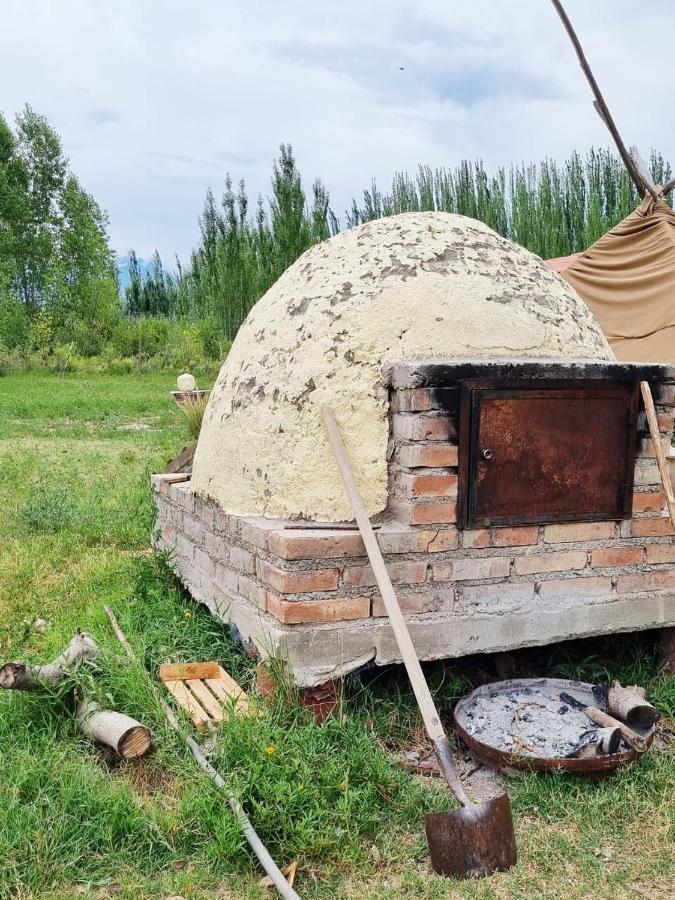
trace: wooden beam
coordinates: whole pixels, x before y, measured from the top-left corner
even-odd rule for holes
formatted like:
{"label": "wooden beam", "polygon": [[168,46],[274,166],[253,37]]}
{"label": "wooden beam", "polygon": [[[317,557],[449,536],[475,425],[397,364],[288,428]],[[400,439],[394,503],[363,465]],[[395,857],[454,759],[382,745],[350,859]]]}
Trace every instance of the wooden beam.
{"label": "wooden beam", "polygon": [[195,442],[186,447],[174,458],[166,465],[165,474],[183,473],[191,469],[192,464],[197,444],[196,440]]}
{"label": "wooden beam", "polygon": [[675,177],[666,183],[663,187],[661,193],[664,198],[675,188]]}

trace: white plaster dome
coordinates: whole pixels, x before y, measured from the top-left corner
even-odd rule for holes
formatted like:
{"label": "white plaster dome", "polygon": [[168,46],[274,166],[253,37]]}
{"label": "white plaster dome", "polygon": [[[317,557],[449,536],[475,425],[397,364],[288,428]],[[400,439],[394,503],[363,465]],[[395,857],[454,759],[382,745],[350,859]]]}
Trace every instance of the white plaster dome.
{"label": "white plaster dome", "polygon": [[366,223],[312,247],[289,268],[252,309],[238,333],[209,398],[194,461],[192,481],[195,492],[213,497],[229,513],[341,521],[353,518],[321,421],[320,407],[325,401],[333,408],[370,515],[385,509],[387,501],[388,402],[382,375],[383,365],[400,360],[434,358],[615,358],[594,317],[569,284],[529,251],[499,236],[482,222],[458,215],[428,212],[403,214]]}

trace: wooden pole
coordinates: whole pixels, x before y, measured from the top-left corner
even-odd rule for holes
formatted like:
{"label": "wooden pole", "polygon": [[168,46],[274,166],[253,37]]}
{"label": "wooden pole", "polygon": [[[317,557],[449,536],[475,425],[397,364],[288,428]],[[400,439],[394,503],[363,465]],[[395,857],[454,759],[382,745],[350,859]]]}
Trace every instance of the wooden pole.
{"label": "wooden pole", "polygon": [[[189,749],[198,765],[225,794],[229,805],[238,821],[249,845],[255,854],[264,870],[272,880],[279,894],[286,900],[300,900],[299,896],[290,885],[272,858],[258,835],[240,803],[229,790],[225,781],[204,756],[197,742],[188,735],[184,735],[179,721],[171,708],[158,692],[154,684],[150,682],[152,690],[159,702],[167,720],[172,728],[181,738]],[[138,660],[131,646],[128,642],[111,608],[105,604],[104,609],[114,632],[130,659],[138,665]]]}
{"label": "wooden pole", "polygon": [[640,386],[651,438],[658,467],[666,498],[670,519],[675,530],[675,497],[669,471],[660,441],[660,435],[652,393],[648,381],[641,381]]}
{"label": "wooden pole", "polygon": [[560,0],[551,0],[573,45],[579,62],[593,93],[595,100],[595,108],[611,134],[626,168],[636,186],[641,197],[648,191],[656,201],[658,195],[650,184],[646,183],[639,173],[627,149],[624,144],[587,60],[578,37]]}

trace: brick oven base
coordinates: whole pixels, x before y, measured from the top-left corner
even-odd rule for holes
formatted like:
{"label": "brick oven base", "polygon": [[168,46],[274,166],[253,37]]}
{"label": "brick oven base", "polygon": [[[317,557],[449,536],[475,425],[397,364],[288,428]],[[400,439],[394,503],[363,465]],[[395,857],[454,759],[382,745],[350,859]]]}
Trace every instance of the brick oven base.
{"label": "brick oven base", "polygon": [[[619,363],[505,361],[400,363],[388,373],[390,409],[389,510],[377,525],[379,542],[420,658],[428,660],[547,644],[577,637],[675,626],[675,541],[653,448],[642,411],[638,418],[631,518],[620,521],[585,521],[497,527],[457,528],[459,391],[463,378],[490,376],[508,380],[604,382],[651,380],[663,450],[671,449],[675,402],[675,369]],[[153,484],[157,514],[157,546],[168,552],[175,572],[190,593],[228,623],[265,658],[276,655],[287,658],[299,687],[312,687],[372,663],[382,665],[401,661],[358,531],[353,528],[230,515],[211,500],[194,495],[186,475],[154,475]]]}
{"label": "brick oven base", "polygon": [[[586,523],[459,532],[451,527],[411,528],[394,523],[379,525],[378,534],[420,658],[426,660],[508,650],[594,635],[675,626],[675,549],[671,537],[619,538],[621,523]],[[212,501],[194,496],[184,475],[153,476],[158,519],[157,547],[168,552],[176,574],[193,597],[236,630],[263,657],[280,656],[288,660],[299,687],[311,687],[352,672],[369,663],[383,665],[401,661],[356,532],[342,529],[299,528],[297,523],[227,515]]]}

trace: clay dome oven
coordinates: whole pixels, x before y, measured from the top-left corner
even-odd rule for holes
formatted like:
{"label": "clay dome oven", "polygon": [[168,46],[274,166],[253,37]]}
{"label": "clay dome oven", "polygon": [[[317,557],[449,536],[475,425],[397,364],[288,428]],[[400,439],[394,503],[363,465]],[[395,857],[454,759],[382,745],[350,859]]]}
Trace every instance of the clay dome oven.
{"label": "clay dome oven", "polygon": [[194,493],[215,499],[228,513],[337,521],[352,518],[319,416],[320,403],[329,402],[336,413],[371,515],[387,506],[388,401],[382,370],[392,362],[433,358],[614,359],[596,320],[571,287],[537,257],[471,218],[443,213],[410,213],[374,221],[344,232],[308,250],[254,306],[240,330],[210,396],[195,457],[192,480]]}

